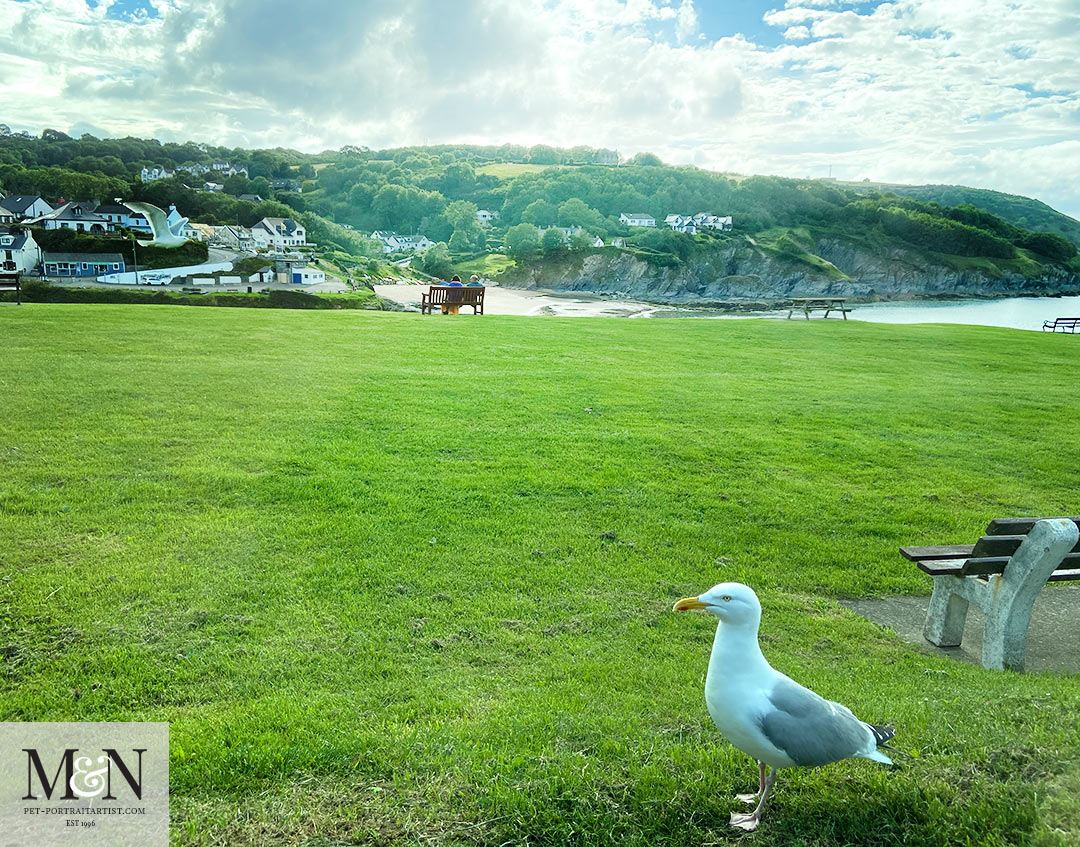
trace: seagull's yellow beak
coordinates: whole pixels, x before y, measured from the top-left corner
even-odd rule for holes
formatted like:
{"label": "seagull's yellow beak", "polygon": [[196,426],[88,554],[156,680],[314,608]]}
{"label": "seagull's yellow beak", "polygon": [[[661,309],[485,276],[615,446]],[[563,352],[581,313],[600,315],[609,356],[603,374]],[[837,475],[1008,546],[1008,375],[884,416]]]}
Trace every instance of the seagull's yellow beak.
{"label": "seagull's yellow beak", "polygon": [[708,604],[704,603],[697,597],[690,597],[681,599],[674,604],[673,611],[683,611],[708,608]]}

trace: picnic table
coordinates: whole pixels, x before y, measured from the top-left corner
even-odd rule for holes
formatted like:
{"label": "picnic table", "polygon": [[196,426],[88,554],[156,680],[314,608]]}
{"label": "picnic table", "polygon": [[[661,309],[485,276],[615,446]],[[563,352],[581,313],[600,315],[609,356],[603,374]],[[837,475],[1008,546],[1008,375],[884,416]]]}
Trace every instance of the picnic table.
{"label": "picnic table", "polygon": [[791,298],[791,305],[787,318],[791,319],[792,314],[797,310],[802,310],[808,321],[812,311],[823,310],[827,319],[831,311],[838,311],[842,313],[844,320],[847,320],[847,313],[852,310],[845,307],[845,297],[809,297],[807,298]]}

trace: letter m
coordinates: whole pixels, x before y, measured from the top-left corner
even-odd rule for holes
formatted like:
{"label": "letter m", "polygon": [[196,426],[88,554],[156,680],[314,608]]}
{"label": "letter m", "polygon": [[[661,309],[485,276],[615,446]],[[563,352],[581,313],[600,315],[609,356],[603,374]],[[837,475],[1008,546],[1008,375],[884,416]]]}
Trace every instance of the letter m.
{"label": "letter m", "polygon": [[74,767],[73,757],[79,748],[66,749],[62,759],[51,782],[48,779],[37,750],[22,748],[28,754],[27,767],[27,795],[21,799],[28,800],[38,800],[33,794],[32,782],[34,770],[48,800],[52,798],[52,794],[60,775],[62,769],[65,773],[64,786],[66,790],[60,799],[67,800],[76,799],[70,785]]}

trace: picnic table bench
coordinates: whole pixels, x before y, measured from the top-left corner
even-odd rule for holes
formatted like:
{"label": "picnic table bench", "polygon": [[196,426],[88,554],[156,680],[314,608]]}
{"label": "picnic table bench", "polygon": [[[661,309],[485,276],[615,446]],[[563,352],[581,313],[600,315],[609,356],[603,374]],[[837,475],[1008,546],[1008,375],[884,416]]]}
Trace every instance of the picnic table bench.
{"label": "picnic table bench", "polygon": [[830,311],[837,311],[842,313],[844,320],[847,320],[847,314],[853,310],[845,307],[846,298],[836,297],[816,297],[812,298],[791,298],[791,305],[787,318],[791,319],[793,313],[798,310],[802,310],[808,321],[812,311],[823,310],[825,313],[823,317],[828,318]]}
{"label": "picnic table bench", "polygon": [[1062,332],[1076,333],[1078,325],[1080,322],[1080,317],[1059,317],[1052,321],[1043,321],[1042,331],[1049,330],[1053,332],[1061,331]]}
{"label": "picnic table bench", "polygon": [[900,548],[900,553],[934,578],[934,587],[924,627],[924,638],[940,647],[960,646],[969,605],[972,601],[983,611],[984,623],[981,660],[984,668],[1023,670],[1031,611],[1037,595],[1048,581],[1080,580],[1080,517],[996,519],[990,522],[984,535],[975,544]]}
{"label": "picnic table bench", "polygon": [[443,314],[458,314],[460,306],[471,306],[476,314],[484,314],[484,286],[464,286],[430,285],[429,290],[421,294],[421,314],[430,314],[433,307],[437,306],[441,308]]}
{"label": "picnic table bench", "polygon": [[16,293],[16,304],[21,306],[21,294],[20,275],[17,273],[0,273],[0,290],[14,290]]}

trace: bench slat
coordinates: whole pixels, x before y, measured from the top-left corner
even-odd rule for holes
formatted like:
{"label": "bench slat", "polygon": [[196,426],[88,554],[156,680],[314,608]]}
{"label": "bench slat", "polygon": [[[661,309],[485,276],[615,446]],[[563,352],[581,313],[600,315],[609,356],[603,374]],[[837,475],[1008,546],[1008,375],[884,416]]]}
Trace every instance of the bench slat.
{"label": "bench slat", "polygon": [[[995,519],[987,526],[986,535],[994,536],[1003,535],[1025,535],[1030,532],[1035,523],[1044,519],[1059,519],[1057,518],[1011,518],[1007,519]],[[1080,517],[1069,517],[1064,519],[1071,520],[1080,527]]]}
{"label": "bench slat", "polygon": [[[1005,567],[1009,561],[1009,557],[987,557],[985,558],[972,558],[965,561],[961,573],[966,576],[977,575],[986,575],[1004,572]],[[1069,553],[1058,566],[1055,571],[1072,569],[1080,565],[1080,553]]]}
{"label": "bench slat", "polygon": [[1057,570],[1049,577],[1048,581],[1052,582],[1065,581],[1080,580],[1080,569],[1067,569],[1063,570]]}
{"label": "bench slat", "polygon": [[964,560],[960,559],[940,559],[938,560],[926,559],[916,561],[918,567],[926,573],[932,576],[947,575],[947,574],[960,575],[962,572]]}
{"label": "bench slat", "polygon": [[900,548],[900,553],[909,560],[917,562],[925,560],[954,559],[964,559],[970,557],[975,545],[943,545],[916,547],[912,546]]}

